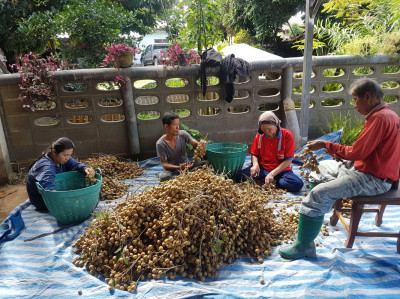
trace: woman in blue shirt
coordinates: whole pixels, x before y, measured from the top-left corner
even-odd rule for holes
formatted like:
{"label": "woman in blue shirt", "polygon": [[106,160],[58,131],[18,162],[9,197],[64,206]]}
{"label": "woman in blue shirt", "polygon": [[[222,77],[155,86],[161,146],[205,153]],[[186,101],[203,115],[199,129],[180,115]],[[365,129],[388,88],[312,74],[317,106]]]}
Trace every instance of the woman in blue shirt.
{"label": "woman in blue shirt", "polygon": [[42,187],[46,190],[55,190],[55,175],[59,173],[71,171],[77,171],[88,176],[94,176],[95,174],[93,169],[83,164],[78,162],[74,159],[71,156],[75,147],[72,141],[66,137],[62,137],[52,143],[37,161],[30,168],[27,178],[26,187],[30,202],[35,206],[37,211],[44,212],[49,212],[36,186],[36,182],[39,182]]}

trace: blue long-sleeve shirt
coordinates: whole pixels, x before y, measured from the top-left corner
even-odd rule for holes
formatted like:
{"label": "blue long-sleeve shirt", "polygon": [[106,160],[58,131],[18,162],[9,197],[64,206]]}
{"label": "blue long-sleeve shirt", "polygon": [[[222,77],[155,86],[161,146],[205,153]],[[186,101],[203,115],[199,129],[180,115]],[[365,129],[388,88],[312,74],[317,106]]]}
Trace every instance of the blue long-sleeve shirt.
{"label": "blue long-sleeve shirt", "polygon": [[78,162],[71,157],[65,164],[61,164],[59,168],[50,155],[42,157],[33,165],[29,171],[27,178],[26,185],[27,191],[30,201],[38,210],[42,211],[46,211],[47,209],[44,202],[42,197],[38,191],[36,186],[36,182],[39,182],[42,187],[46,190],[55,190],[55,174],[71,171],[77,171],[85,175],[85,169],[87,166],[83,164]]}

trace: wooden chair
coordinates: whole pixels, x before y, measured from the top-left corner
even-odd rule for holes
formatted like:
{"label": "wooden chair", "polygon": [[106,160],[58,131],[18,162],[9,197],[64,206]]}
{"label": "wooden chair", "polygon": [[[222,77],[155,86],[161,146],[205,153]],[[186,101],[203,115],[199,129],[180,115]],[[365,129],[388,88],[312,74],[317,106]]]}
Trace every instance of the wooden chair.
{"label": "wooden chair", "polygon": [[[398,187],[400,181],[397,181],[392,183],[392,188],[387,192],[383,194],[375,196],[362,196],[350,198],[352,201],[352,208],[347,208],[343,207],[342,199],[337,200],[333,206],[333,214],[330,218],[330,225],[336,225],[339,219],[346,229],[348,233],[347,239],[345,242],[345,248],[352,248],[356,236],[373,237],[397,237],[397,252],[400,253],[400,232],[358,232],[359,223],[362,215],[365,212],[376,212],[375,223],[378,228],[382,223],[383,214],[387,205],[400,205],[400,190]],[[350,224],[348,225],[342,213],[351,212]],[[378,208],[364,208],[364,204],[378,205]]]}

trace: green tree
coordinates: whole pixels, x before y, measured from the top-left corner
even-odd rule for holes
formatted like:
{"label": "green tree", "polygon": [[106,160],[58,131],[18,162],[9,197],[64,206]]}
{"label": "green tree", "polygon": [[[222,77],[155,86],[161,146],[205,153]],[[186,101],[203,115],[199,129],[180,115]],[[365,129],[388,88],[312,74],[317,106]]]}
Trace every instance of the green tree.
{"label": "green tree", "polygon": [[[75,0],[1,0],[0,5],[0,48],[3,49],[9,59],[22,52],[43,52],[45,49],[54,53],[58,45],[57,34],[68,33],[70,37],[63,49],[64,54],[70,60],[83,54],[91,56],[86,60],[88,64],[93,65],[97,63],[106,44],[121,41],[120,35],[128,34],[132,31],[144,34],[156,25],[156,16],[161,10],[160,0],[138,0],[134,1],[124,0],[85,0],[81,1]],[[170,7],[175,0],[162,0],[166,7]],[[87,47],[94,47],[91,51],[87,51]]]}
{"label": "green tree", "polygon": [[[22,52],[32,50],[44,49],[43,43],[46,44],[50,44],[49,33],[52,29],[51,21],[44,21],[43,24],[37,24],[41,14],[47,19],[47,17],[62,8],[64,4],[69,2],[62,0],[34,0],[2,0],[0,3],[0,47],[5,53],[10,64],[15,62],[15,56]],[[31,18],[32,24],[30,29],[21,28],[21,23],[28,19]],[[33,34],[27,37],[22,33],[29,31]],[[46,17],[46,11],[48,12]]]}
{"label": "green tree", "polygon": [[168,36],[168,40],[172,43],[178,43],[179,34],[185,27],[185,22],[184,17],[185,11],[176,5],[169,7],[165,4],[165,0],[160,0],[162,7],[161,12],[159,16],[160,21],[165,22],[166,26],[166,31]]}
{"label": "green tree", "polygon": [[148,33],[148,31],[156,27],[156,22],[159,17],[163,15],[164,10],[167,10],[173,6],[179,0],[134,0],[136,1],[128,0],[115,0],[112,2],[117,2],[121,4],[124,8],[134,14],[138,22],[131,24],[126,27],[127,30],[135,32],[142,34]]}
{"label": "green tree", "polygon": [[128,11],[119,4],[103,0],[95,1],[81,1],[77,0],[70,5],[66,6],[57,18],[57,22],[60,26],[63,33],[68,33],[68,42],[61,45],[60,49],[63,58],[70,62],[75,62],[78,57],[84,58],[83,63],[83,67],[97,67],[104,58],[106,52],[104,47],[114,42],[124,42],[120,35],[126,32],[126,27],[132,27],[132,24],[136,24],[140,29],[140,21],[136,19],[134,14]]}
{"label": "green tree", "polygon": [[322,6],[324,6],[323,12],[327,12],[331,17],[334,16],[334,18],[342,23],[342,25],[349,25],[354,22],[357,22],[361,16],[365,15],[367,10],[372,9],[373,5],[374,5],[374,1],[368,0],[354,0],[350,1],[346,0],[330,0]]}
{"label": "green tree", "polygon": [[318,20],[314,36],[319,41],[325,43],[326,47],[321,54],[325,55],[330,53],[337,54],[370,55],[374,55],[379,53],[391,56],[397,56],[397,51],[400,50],[400,36],[399,32],[400,28],[399,18],[400,0],[371,0],[339,1],[329,0],[324,6],[322,17]]}
{"label": "green tree", "polygon": [[[14,34],[15,42],[14,50],[18,53],[24,53],[31,52],[42,53],[48,50],[54,54],[58,45],[57,34],[60,33],[60,26],[55,20],[58,10],[47,10],[45,11],[33,12],[28,18],[19,24],[17,29]],[[29,43],[25,40],[30,39]]]}
{"label": "green tree", "polygon": [[182,15],[185,23],[180,27],[179,36],[180,41],[188,48],[193,48],[197,47],[199,51],[214,45],[224,39],[224,29],[222,23],[222,15],[220,9],[221,1],[209,0],[183,0],[178,5],[179,12],[177,12],[177,15]]}
{"label": "green tree", "polygon": [[249,0],[245,1],[241,0],[232,0],[233,6],[233,11],[232,26],[237,29],[243,29],[249,32],[250,35],[257,37],[262,44],[267,44],[275,43],[278,38],[277,34],[284,23],[288,21],[290,17],[294,15],[298,12],[305,9],[305,0]]}

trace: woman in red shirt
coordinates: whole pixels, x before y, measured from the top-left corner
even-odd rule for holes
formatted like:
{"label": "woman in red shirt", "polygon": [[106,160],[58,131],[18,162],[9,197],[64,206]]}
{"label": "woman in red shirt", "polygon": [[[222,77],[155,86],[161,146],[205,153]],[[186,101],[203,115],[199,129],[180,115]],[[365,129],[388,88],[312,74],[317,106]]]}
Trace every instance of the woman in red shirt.
{"label": "woman in red shirt", "polygon": [[251,166],[239,171],[235,176],[235,181],[239,182],[246,177],[251,177],[256,180],[263,180],[267,186],[274,182],[278,188],[284,189],[290,192],[297,192],[301,190],[304,183],[298,176],[293,173],[291,163],[294,157],[295,147],[295,143],[293,135],[289,130],[280,127],[281,122],[273,112],[267,111],[260,115],[258,123],[259,129],[257,134],[254,139],[251,149]]}

